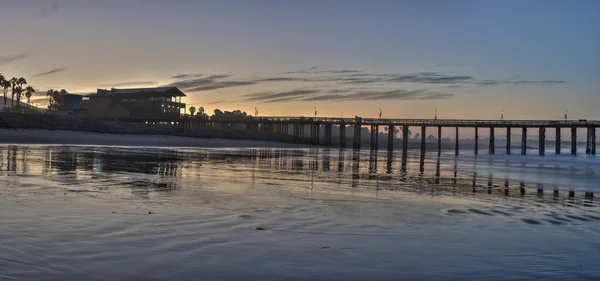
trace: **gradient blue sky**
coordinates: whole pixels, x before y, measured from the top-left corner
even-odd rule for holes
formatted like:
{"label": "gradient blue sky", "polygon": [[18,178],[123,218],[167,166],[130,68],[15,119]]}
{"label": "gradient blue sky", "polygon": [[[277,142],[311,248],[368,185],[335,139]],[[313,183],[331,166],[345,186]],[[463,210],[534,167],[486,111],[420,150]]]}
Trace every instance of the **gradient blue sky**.
{"label": "gradient blue sky", "polygon": [[[93,92],[96,88],[178,85],[188,94],[187,102],[211,110],[216,107],[226,110],[240,109],[253,113],[256,106],[262,115],[312,115],[315,105],[322,116],[376,116],[381,107],[385,117],[430,118],[437,107],[440,118],[499,118],[502,108],[507,119],[534,118],[563,118],[567,109],[571,118],[600,119],[597,108],[600,103],[600,1],[511,1],[433,1],[343,1],[223,0],[219,1],[149,0],[92,1],[84,0],[5,0],[0,3],[0,24],[3,28],[0,43],[0,72],[6,76],[25,76],[37,89],[64,88],[71,92]],[[195,75],[177,79],[170,77],[183,74]]]}

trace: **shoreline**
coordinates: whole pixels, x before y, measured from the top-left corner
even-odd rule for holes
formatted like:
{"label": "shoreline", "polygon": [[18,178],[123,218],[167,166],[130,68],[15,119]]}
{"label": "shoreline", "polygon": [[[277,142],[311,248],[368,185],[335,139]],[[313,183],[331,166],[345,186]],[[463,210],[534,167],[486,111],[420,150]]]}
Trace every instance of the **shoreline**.
{"label": "shoreline", "polygon": [[162,147],[167,148],[172,147],[183,148],[187,147],[192,148],[237,148],[242,147],[253,148],[305,148],[316,147],[310,145],[289,143],[265,140],[251,140],[216,138],[205,138],[159,135],[121,134],[101,133],[78,131],[36,129],[8,129],[0,128],[0,145],[63,145],[86,146],[113,146],[136,147]]}

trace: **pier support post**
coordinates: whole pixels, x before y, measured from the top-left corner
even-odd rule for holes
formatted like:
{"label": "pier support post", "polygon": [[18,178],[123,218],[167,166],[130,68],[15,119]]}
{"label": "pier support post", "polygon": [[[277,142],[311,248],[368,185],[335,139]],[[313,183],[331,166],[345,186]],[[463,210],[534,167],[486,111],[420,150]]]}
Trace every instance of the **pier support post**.
{"label": "pier support post", "polygon": [[546,128],[544,127],[540,127],[539,130],[539,155],[545,155],[545,134]]}
{"label": "pier support post", "polygon": [[371,137],[370,142],[371,140],[371,150],[375,150],[374,151],[378,150],[378,125],[371,124],[371,130],[370,128]]}
{"label": "pier support post", "polygon": [[560,127],[556,127],[555,130],[556,130],[555,141],[555,153],[556,155],[560,155],[561,153],[561,129]]}
{"label": "pier support post", "polygon": [[340,146],[341,148],[345,148],[346,146],[346,126],[344,122],[343,121],[340,125]]}
{"label": "pier support post", "polygon": [[353,144],[353,149],[360,149],[361,145],[361,134],[362,122],[362,118],[357,116],[356,115],[355,120]]}
{"label": "pier support post", "polygon": [[455,130],[455,155],[458,156],[459,154],[459,127],[456,127]]}
{"label": "pier support post", "polygon": [[315,131],[316,135],[315,144],[320,144],[320,131],[321,125],[322,124],[318,123],[316,124],[315,125]]}
{"label": "pier support post", "polygon": [[571,127],[571,153],[572,155],[576,155],[577,153],[577,128],[575,127]]}
{"label": "pier support post", "polygon": [[421,126],[421,153],[420,158],[421,156],[421,161],[423,161],[425,156],[426,148],[426,126]]}
{"label": "pier support post", "polygon": [[507,127],[506,130],[506,154],[509,155],[511,154],[511,127]]}
{"label": "pier support post", "polygon": [[495,141],[494,130],[494,126],[490,127],[489,144],[489,154],[495,154]]}
{"label": "pier support post", "polygon": [[587,130],[586,149],[586,154],[591,155],[591,154],[595,154],[596,141],[595,136],[595,127],[588,127]]}
{"label": "pier support post", "polygon": [[292,125],[293,129],[293,135],[295,139],[299,139],[299,128],[298,124],[294,124]]}
{"label": "pier support post", "polygon": [[475,149],[474,147],[475,151],[474,150],[476,156],[477,154],[478,156],[478,150],[479,150],[478,148],[479,140],[478,127],[475,127],[475,137],[474,135],[475,141]]}
{"label": "pier support post", "polygon": [[591,149],[591,154],[594,155],[596,154],[596,128],[594,127],[591,128],[592,132]]}
{"label": "pier support post", "polygon": [[441,154],[442,146],[441,147],[442,133],[442,127],[440,126],[438,126],[437,142],[438,156],[442,155]]}
{"label": "pier support post", "polygon": [[326,123],[324,129],[324,145],[327,146],[331,146],[332,144],[332,124],[328,123]]}
{"label": "pier support post", "polygon": [[394,129],[395,131],[394,125],[389,125],[388,128],[388,139],[387,148],[389,153],[391,153],[393,151],[394,139]]}
{"label": "pier support post", "polygon": [[522,155],[526,155],[527,153],[527,127],[523,127],[522,129],[521,144],[521,153]]}

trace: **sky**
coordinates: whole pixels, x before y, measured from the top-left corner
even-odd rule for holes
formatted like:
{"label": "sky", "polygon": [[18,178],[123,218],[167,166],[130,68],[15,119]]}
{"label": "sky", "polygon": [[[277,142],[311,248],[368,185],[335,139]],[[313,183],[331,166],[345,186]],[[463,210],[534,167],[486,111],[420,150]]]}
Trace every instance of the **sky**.
{"label": "sky", "polygon": [[[439,118],[499,119],[503,110],[505,119],[563,119],[567,110],[570,118],[600,119],[600,86],[600,1],[512,0],[496,1],[480,0],[396,0],[392,1],[320,0],[194,0],[0,0],[0,73],[7,77],[23,77],[42,93],[51,88],[77,93],[93,93],[98,88],[116,88],[176,86],[188,95],[184,102],[211,111],[215,108],[226,110],[240,109],[253,115],[256,107],[261,115],[294,116],[313,116],[315,106],[319,116],[349,116],[376,117],[382,111],[384,118],[433,118],[436,110]],[[33,102],[44,103],[46,99],[40,92]]]}

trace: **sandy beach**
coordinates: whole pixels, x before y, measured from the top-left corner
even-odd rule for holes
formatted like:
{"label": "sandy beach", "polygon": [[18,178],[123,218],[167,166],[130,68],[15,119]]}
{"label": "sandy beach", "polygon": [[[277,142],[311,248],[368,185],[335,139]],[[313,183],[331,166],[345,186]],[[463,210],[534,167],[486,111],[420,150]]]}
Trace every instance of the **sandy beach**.
{"label": "sandy beach", "polygon": [[309,145],[277,142],[273,141],[243,140],[216,138],[201,138],[159,135],[112,134],[75,131],[35,129],[0,129],[0,144],[45,144],[54,145],[58,144],[71,145],[90,145],[113,146],[163,147],[179,147],[232,148],[237,147],[300,148],[310,147]]}

